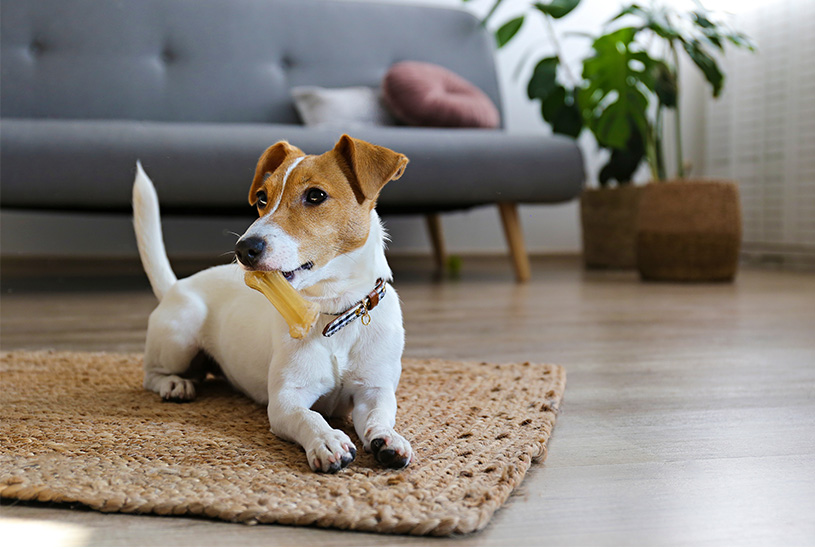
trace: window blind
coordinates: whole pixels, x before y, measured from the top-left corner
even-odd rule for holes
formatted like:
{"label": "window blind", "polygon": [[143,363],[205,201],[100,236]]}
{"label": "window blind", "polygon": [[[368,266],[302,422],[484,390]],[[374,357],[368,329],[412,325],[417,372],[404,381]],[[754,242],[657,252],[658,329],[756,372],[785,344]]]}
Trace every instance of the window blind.
{"label": "window blind", "polygon": [[708,176],[734,179],[739,182],[742,201],[745,255],[747,259],[788,264],[815,266],[815,32],[815,0],[778,0],[753,7],[737,15],[735,25],[755,40],[759,49],[757,54],[730,49],[722,64],[726,76],[725,91],[719,100],[708,100],[705,110],[705,171]]}

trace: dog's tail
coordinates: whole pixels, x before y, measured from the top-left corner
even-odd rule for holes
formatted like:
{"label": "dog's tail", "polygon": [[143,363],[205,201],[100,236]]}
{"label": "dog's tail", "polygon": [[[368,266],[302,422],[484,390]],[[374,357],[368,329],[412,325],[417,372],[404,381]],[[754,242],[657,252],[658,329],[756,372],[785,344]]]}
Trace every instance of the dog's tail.
{"label": "dog's tail", "polygon": [[140,162],[137,162],[137,172],[133,187],[132,197],[134,220],[134,226],[140,258],[155,295],[160,300],[177,280],[169,261],[164,245],[160,219],[159,202],[153,183],[144,171]]}

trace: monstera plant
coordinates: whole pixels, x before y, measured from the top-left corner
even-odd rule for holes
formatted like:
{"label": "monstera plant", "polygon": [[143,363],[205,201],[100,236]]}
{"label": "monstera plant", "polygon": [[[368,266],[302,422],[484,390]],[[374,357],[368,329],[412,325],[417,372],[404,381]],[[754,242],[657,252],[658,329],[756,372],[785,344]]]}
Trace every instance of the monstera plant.
{"label": "monstera plant", "polygon": [[[674,118],[677,176],[684,177],[679,101],[680,56],[686,55],[701,72],[708,83],[713,97],[718,97],[723,90],[724,76],[715,57],[724,52],[726,44],[751,50],[755,47],[745,35],[731,28],[722,17],[708,10],[698,0],[690,10],[680,10],[665,3],[631,4],[626,6],[606,24],[600,36],[572,33],[573,36],[592,39],[591,53],[582,60],[581,72],[576,72],[564,62],[560,36],[556,33],[554,22],[569,15],[582,0],[551,0],[547,2],[529,2],[525,11],[500,25],[495,34],[499,48],[512,41],[530,17],[542,17],[548,36],[542,37],[555,50],[536,62],[527,85],[528,98],[540,101],[541,115],[555,133],[576,137],[586,128],[593,134],[599,146],[610,151],[609,159],[599,173],[599,183],[604,186],[612,181],[627,183],[643,160],[647,160],[653,181],[668,178],[663,147],[663,122],[669,112]],[[483,23],[490,21],[503,0],[495,0]]]}
{"label": "monstera plant", "polygon": [[[584,260],[587,267],[614,268],[638,268],[644,278],[693,279],[733,279],[741,236],[738,196],[731,182],[695,184],[688,190],[689,204],[685,210],[676,206],[678,188],[688,183],[683,153],[680,100],[680,60],[684,56],[701,72],[714,99],[722,93],[725,78],[718,62],[727,46],[755,50],[750,38],[730,27],[725,18],[705,8],[698,0],[685,10],[657,1],[627,4],[604,25],[600,34],[572,33],[568,36],[591,40],[590,52],[582,59],[579,72],[565,62],[560,37],[555,29],[557,20],[570,15],[580,4],[580,0],[553,0],[527,3],[523,12],[500,24],[495,33],[499,49],[513,40],[531,17],[542,18],[547,55],[537,60],[527,83],[527,96],[540,102],[541,115],[555,133],[576,137],[588,129],[608,156],[598,174],[599,189],[586,189],[581,197]],[[732,221],[726,230],[717,224],[714,233],[728,232],[726,244],[718,241],[712,248],[690,253],[692,266],[642,268],[644,262],[686,261],[686,250],[695,250],[696,244],[661,240],[666,233],[707,225],[726,218]],[[668,174],[664,145],[665,119],[673,116],[675,173]],[[647,161],[652,182],[675,181],[642,187],[627,185],[642,162]],[[644,219],[660,222],[678,217],[672,228],[656,227],[644,237],[642,209],[650,208]],[[714,205],[713,199],[699,199],[706,186],[713,195],[732,201],[727,205]],[[487,25],[504,0],[495,0],[483,21]],[[711,268],[696,263],[726,258],[727,265]],[[708,214],[700,213],[699,204],[716,209]],[[701,215],[706,219],[691,222],[692,217]],[[621,185],[610,189],[612,181]]]}

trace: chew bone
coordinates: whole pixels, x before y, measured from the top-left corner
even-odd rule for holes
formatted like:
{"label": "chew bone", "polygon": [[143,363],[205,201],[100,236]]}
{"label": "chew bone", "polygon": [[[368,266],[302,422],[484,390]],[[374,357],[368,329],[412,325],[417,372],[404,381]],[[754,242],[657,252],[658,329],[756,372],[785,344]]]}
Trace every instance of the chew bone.
{"label": "chew bone", "polygon": [[260,292],[267,298],[283,317],[289,326],[289,333],[292,338],[301,339],[306,335],[315,323],[319,315],[319,309],[318,305],[303,298],[291,285],[279,271],[264,272],[254,271],[245,272],[244,279],[247,286]]}

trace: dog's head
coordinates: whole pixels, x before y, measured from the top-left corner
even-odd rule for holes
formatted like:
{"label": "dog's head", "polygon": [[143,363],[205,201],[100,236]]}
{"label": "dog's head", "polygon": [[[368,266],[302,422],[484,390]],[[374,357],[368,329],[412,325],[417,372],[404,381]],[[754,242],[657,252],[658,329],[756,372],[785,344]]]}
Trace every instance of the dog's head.
{"label": "dog's head", "polygon": [[332,150],[318,156],[308,155],[283,140],[268,148],[259,159],[249,194],[249,202],[258,209],[259,217],[240,238],[236,246],[236,258],[246,269],[268,271],[280,270],[291,282],[300,271],[322,267],[335,258],[364,246],[369,234],[371,215],[379,193],[386,183],[401,177],[408,160],[406,156],[385,148],[343,135]]}

